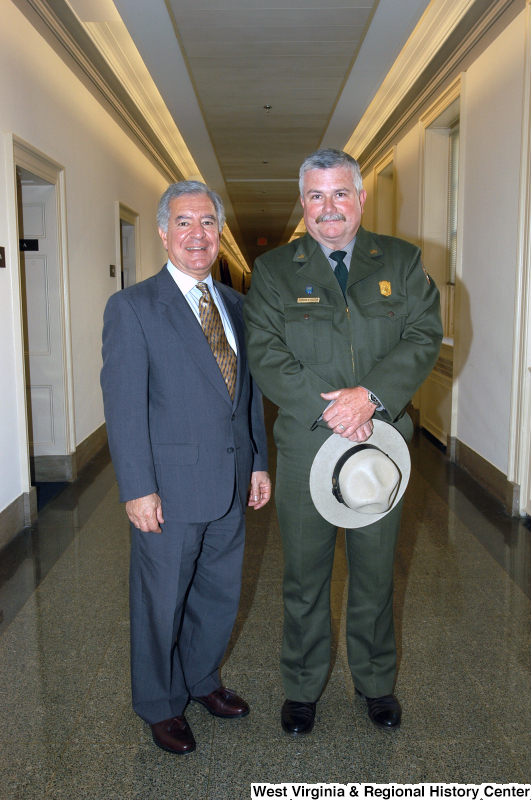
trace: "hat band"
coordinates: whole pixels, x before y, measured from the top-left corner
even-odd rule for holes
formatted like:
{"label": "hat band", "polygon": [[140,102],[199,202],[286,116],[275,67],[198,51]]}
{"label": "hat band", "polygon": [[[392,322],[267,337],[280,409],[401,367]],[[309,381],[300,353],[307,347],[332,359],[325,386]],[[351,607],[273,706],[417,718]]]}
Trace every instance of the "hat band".
{"label": "hat band", "polygon": [[335,466],[332,476],[332,493],[338,502],[349,508],[342,496],[339,485],[339,475],[344,464],[355,454],[362,451],[371,449],[381,451],[381,449],[374,445],[368,444],[359,444],[346,451],[338,460]]}

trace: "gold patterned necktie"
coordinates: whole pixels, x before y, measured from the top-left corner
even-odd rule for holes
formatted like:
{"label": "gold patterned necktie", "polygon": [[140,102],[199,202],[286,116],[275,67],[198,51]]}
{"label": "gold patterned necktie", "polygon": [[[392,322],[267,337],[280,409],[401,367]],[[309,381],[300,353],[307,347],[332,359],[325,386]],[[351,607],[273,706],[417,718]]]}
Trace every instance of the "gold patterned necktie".
{"label": "gold patterned necktie", "polygon": [[200,281],[197,286],[203,294],[199,301],[199,311],[201,326],[215,357],[228,389],[231,399],[234,400],[236,384],[236,376],[237,358],[227,339],[219,311],[212,297],[207,284]]}

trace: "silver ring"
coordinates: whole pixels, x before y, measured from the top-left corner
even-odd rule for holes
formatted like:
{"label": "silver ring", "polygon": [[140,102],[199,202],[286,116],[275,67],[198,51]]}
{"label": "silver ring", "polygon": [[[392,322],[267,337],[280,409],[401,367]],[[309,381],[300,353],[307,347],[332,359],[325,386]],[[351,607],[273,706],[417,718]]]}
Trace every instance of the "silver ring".
{"label": "silver ring", "polygon": [[341,424],[340,423],[338,427],[342,430],[344,431],[345,430],[345,426]]}

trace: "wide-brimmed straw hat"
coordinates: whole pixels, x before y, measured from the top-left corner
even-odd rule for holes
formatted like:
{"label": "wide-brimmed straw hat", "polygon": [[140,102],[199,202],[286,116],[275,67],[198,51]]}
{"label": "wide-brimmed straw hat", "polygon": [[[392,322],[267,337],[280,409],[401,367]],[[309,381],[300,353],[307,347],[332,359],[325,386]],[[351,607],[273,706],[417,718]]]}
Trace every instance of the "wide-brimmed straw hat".
{"label": "wide-brimmed straw hat", "polygon": [[344,528],[357,528],[366,526],[382,518],[395,507],[403,495],[410,477],[411,463],[407,444],[397,429],[380,420],[373,420],[374,428],[370,439],[363,443],[355,443],[333,433],[322,446],[315,457],[310,474],[310,490],[313,502],[317,510],[327,521]]}

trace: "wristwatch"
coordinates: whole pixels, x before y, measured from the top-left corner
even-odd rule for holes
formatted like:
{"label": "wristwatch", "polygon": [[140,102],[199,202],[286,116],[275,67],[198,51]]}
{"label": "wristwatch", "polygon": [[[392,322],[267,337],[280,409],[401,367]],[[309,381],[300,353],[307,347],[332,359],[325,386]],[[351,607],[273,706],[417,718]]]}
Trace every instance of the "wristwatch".
{"label": "wristwatch", "polygon": [[376,405],[377,407],[381,405],[379,400],[371,391],[367,390],[368,392],[368,401]]}

